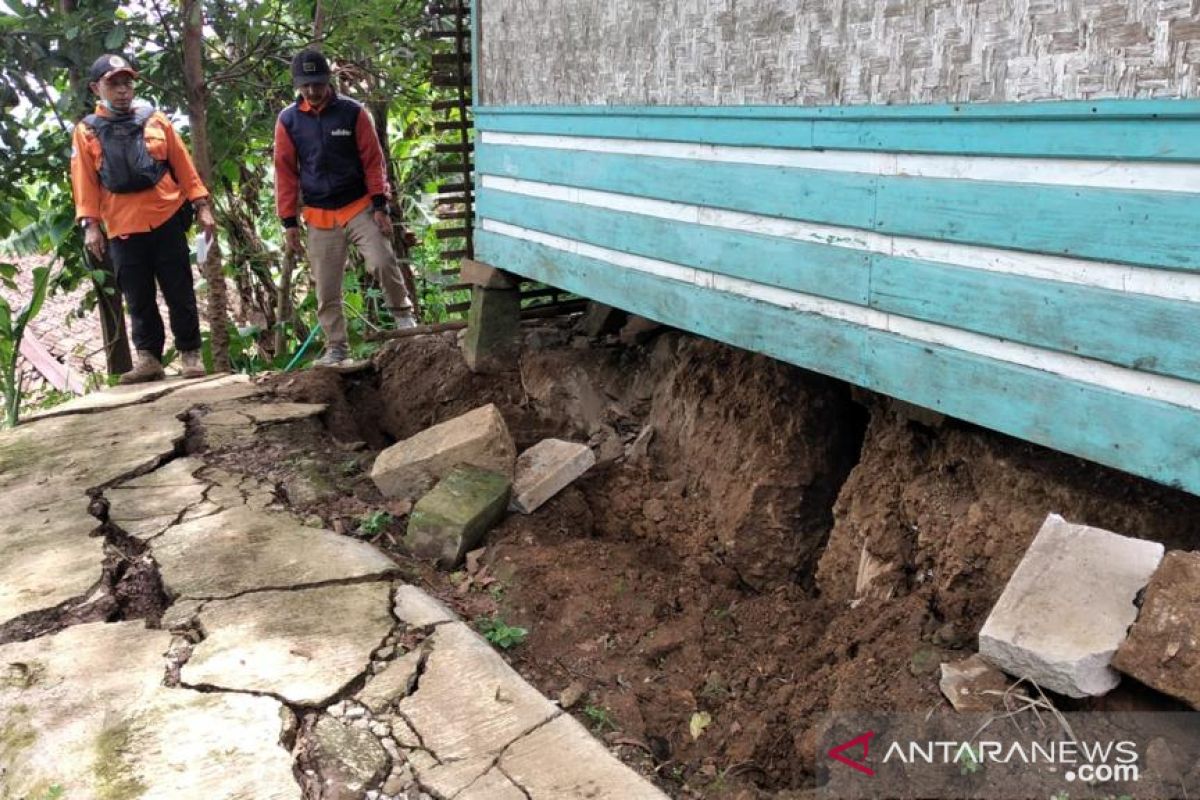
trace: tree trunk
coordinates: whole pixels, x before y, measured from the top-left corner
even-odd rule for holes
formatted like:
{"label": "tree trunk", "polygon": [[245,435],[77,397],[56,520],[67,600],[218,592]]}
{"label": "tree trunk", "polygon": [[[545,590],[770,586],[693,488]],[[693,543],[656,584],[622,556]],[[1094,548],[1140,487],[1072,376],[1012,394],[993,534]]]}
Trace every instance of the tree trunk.
{"label": "tree trunk", "polygon": [[[184,76],[194,161],[201,179],[211,192],[213,185],[213,168],[207,130],[207,87],[204,79],[202,59],[203,35],[203,6],[201,0],[182,0],[184,27],[183,36]],[[211,243],[202,271],[208,285],[208,304],[207,311],[213,367],[216,372],[230,370],[227,304],[227,294],[218,239]]]}
{"label": "tree trunk", "polygon": [[290,323],[292,314],[292,276],[294,272],[296,258],[294,253],[289,248],[284,256],[279,291],[277,296],[278,306],[276,312],[276,320],[274,334],[274,358],[278,359],[284,354],[287,341],[286,325]]}
{"label": "tree trunk", "polygon": [[123,310],[122,296],[117,286],[115,271],[107,250],[103,261],[97,261],[90,254],[86,255],[90,269],[104,272],[105,276],[103,282],[92,279],[97,298],[97,311],[99,315],[108,375],[118,375],[132,370],[132,359]]}
{"label": "tree trunk", "polygon": [[324,31],[325,15],[322,0],[316,0],[314,7],[312,30],[312,40],[314,44],[320,44],[324,36]]}

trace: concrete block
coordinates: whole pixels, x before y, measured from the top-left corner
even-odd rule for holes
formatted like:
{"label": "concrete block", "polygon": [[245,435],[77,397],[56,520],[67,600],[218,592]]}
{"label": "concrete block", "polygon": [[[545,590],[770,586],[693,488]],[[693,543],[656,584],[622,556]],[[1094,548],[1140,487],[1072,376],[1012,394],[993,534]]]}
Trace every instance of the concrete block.
{"label": "concrete block", "polygon": [[1003,707],[1002,695],[1009,685],[1008,678],[975,653],[963,661],[941,663],[940,668],[941,674],[939,686],[943,694],[956,710],[963,713],[987,713]]}
{"label": "concrete block", "polygon": [[469,259],[463,259],[460,263],[460,279],[462,283],[490,289],[519,289],[519,278],[511,274],[481,262]]}
{"label": "concrete block", "polygon": [[588,446],[556,439],[546,439],[533,446],[520,455],[516,462],[511,509],[529,515],[561,490],[582,475],[596,463],[595,455]]}
{"label": "concrete block", "polygon": [[414,500],[425,493],[457,464],[468,464],[512,477],[516,454],[515,446],[502,416],[494,405],[489,404],[425,430],[388,448],[379,454],[372,468],[371,478],[385,497]]}
{"label": "concrete block", "polygon": [[468,316],[467,333],[463,341],[464,355],[468,368],[477,373],[495,373],[508,371],[516,368],[520,349],[519,327],[520,319],[520,292],[516,289],[492,289],[475,286],[472,293],[472,301]]}
{"label": "concrete block", "polygon": [[404,543],[415,558],[436,560],[441,567],[449,569],[461,562],[467,552],[478,546],[487,532],[504,516],[511,490],[511,481],[504,475],[468,465],[460,465],[449,472],[432,491],[419,500],[410,515]]}
{"label": "concrete block", "polygon": [[595,301],[590,301],[581,319],[578,327],[581,332],[588,337],[595,338],[609,334],[617,333],[625,323],[628,317],[627,312]]}
{"label": "concrete block", "polygon": [[1010,674],[1031,680],[1046,689],[1073,697],[1104,695],[1118,684],[1120,675],[1109,665],[1137,615],[1136,598],[1162,560],[1164,549],[1159,543],[1126,537],[1104,530],[1066,522],[1061,516],[1050,514],[1015,571],[979,634],[979,652],[984,658]]}
{"label": "concrete block", "polygon": [[627,346],[642,345],[666,328],[661,323],[639,316],[631,315],[620,331],[619,336],[620,341]]}
{"label": "concrete block", "polygon": [[1113,663],[1118,670],[1156,689],[1179,699],[1200,710],[1200,552],[1173,551],[1167,554],[1152,578],[1146,591],[1141,611],[1126,640],[1119,649]]}

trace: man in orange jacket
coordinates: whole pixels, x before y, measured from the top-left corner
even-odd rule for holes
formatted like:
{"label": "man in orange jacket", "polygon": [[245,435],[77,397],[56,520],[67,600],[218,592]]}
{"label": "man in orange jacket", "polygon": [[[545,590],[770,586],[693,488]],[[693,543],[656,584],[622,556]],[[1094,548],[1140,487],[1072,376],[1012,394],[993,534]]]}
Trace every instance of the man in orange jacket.
{"label": "man in orange jacket", "polygon": [[216,229],[207,191],[197,173],[187,149],[165,114],[134,103],[134,81],[139,75],[125,59],[115,55],[102,55],[91,67],[89,86],[99,99],[95,112],[75,126],[71,165],[77,219],[84,228],[86,248],[99,259],[108,247],[132,323],[132,337],[138,356],[133,370],[121,376],[121,384],[160,380],[164,374],[161,361],[166,335],[157,304],[156,281],[166,301],[176,349],[181,353],[184,378],[203,377],[199,320],[191,272],[187,235],[194,213],[210,242]]}
{"label": "man in orange jacket", "polygon": [[276,203],[289,249],[300,251],[299,207],[303,201],[310,264],[318,298],[317,315],[326,337],[326,350],[315,366],[337,367],[349,357],[347,331],[342,305],[342,286],[349,242],[355,244],[380,285],[397,328],[412,328],[416,324],[410,299],[391,244],[392,226],[386,207],[389,190],[382,147],[368,112],[361,104],[339,95],[330,85],[331,71],[325,56],[314,50],[303,50],[292,61],[292,77],[300,98],[280,113],[275,130]]}

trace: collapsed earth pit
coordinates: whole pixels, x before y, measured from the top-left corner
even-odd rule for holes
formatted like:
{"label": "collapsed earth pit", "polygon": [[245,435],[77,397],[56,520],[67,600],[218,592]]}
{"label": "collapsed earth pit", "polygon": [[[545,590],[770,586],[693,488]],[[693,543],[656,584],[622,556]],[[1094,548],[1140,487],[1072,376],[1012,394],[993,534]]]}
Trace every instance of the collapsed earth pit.
{"label": "collapsed earth pit", "polygon": [[[261,472],[283,486],[305,470],[318,491],[283,492],[294,509],[342,532],[370,539],[394,554],[406,575],[470,619],[489,617],[529,629],[526,640],[506,653],[519,672],[550,697],[562,696],[579,719],[675,797],[797,797],[811,790],[817,733],[823,714],[835,709],[926,711],[940,704],[938,665],[973,653],[978,629],[1047,513],[1186,549],[1196,549],[1200,499],[959,422],[910,415],[901,405],[768,358],[676,332],[665,332],[642,347],[584,340],[563,322],[526,330],[520,369],[494,377],[469,373],[451,334],[397,340],[376,358],[375,369],[348,375],[312,371],[273,379],[274,391],[295,401],[329,403],[321,425],[284,425],[259,459],[213,452],[205,456]],[[549,436],[587,442],[598,452],[598,465],[531,516],[513,514],[491,532],[480,560],[451,575],[407,558],[399,545],[408,509],[380,498],[366,474],[379,448],[491,401],[501,408],[519,450]],[[1160,701],[1133,685],[1096,702],[1137,707]],[[387,508],[387,521],[364,531],[364,519]]]}

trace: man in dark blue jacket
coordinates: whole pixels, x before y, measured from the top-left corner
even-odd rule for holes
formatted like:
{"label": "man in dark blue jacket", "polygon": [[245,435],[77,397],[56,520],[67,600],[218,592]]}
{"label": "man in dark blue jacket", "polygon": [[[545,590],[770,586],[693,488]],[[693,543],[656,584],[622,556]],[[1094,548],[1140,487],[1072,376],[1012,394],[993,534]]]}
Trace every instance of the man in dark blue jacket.
{"label": "man in dark blue jacket", "polygon": [[280,113],[275,130],[276,200],[288,247],[297,253],[302,249],[299,222],[301,215],[307,227],[307,248],[318,299],[318,319],[326,336],[326,349],[316,366],[337,366],[349,357],[346,323],[342,307],[342,285],[349,243],[355,244],[380,286],[398,328],[415,327],[412,305],[391,244],[392,225],[386,207],[389,192],[383,150],[369,114],[361,104],[337,94],[330,85],[331,70],[325,56],[314,50],[303,50],[292,61],[292,77],[300,98]]}

